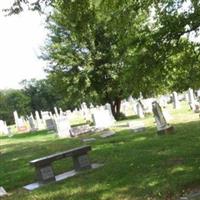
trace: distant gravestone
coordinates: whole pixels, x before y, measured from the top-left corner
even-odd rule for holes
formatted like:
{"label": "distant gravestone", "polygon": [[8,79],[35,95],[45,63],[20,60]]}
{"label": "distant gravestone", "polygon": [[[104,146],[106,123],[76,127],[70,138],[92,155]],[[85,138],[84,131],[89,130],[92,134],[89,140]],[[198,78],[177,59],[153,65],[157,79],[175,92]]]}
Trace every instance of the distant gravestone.
{"label": "distant gravestone", "polygon": [[135,132],[141,132],[145,130],[145,124],[143,122],[139,121],[134,121],[132,122],[128,122],[128,124],[129,128],[133,130]]}
{"label": "distant gravestone", "polygon": [[191,109],[191,110],[195,110],[195,106],[193,105],[195,105],[195,101],[193,89],[189,88],[188,91],[188,95],[189,105]]}
{"label": "distant gravestone", "polygon": [[96,128],[107,128],[113,125],[114,124],[114,120],[113,119],[110,115],[109,111],[107,110],[97,110],[99,111],[95,111],[92,115],[92,118]]}
{"label": "distant gravestone", "polygon": [[0,121],[0,133],[2,133],[4,135],[9,135],[9,130],[5,121],[1,120]]}
{"label": "distant gravestone", "polygon": [[44,129],[44,125],[42,120],[41,119],[38,111],[35,111],[36,124],[36,128],[39,130],[43,130]]}
{"label": "distant gravestone", "polygon": [[36,131],[37,130],[35,121],[33,117],[34,116],[30,116],[29,118],[28,116],[28,119],[31,131]]}
{"label": "distant gravestone", "polygon": [[139,117],[140,118],[144,118],[144,113],[143,108],[140,102],[138,102],[136,108],[137,106],[137,114]]}
{"label": "distant gravestone", "polygon": [[180,108],[180,102],[179,101],[177,92],[173,92],[172,94],[173,104],[174,109],[176,109]]}
{"label": "distant gravestone", "polygon": [[56,129],[57,133],[60,138],[67,138],[71,137],[71,133],[70,130],[71,128],[68,121],[67,117],[62,116],[62,117],[57,118],[55,119]]}
{"label": "distant gravestone", "polygon": [[0,197],[6,196],[7,194],[7,193],[3,187],[1,185],[0,190]]}
{"label": "distant gravestone", "polygon": [[46,128],[49,130],[53,130],[57,127],[55,127],[55,123],[54,119],[50,118],[51,119],[46,119],[45,122],[46,124]]}
{"label": "distant gravestone", "polygon": [[152,104],[154,116],[157,126],[157,130],[158,134],[160,134],[169,133],[173,131],[173,126],[169,125],[166,120],[162,112],[162,110],[159,104],[157,103],[159,102],[154,101]]}
{"label": "distant gravestone", "polygon": [[86,133],[91,132],[92,128],[88,125],[90,124],[85,124],[87,125],[83,125],[74,127],[71,128],[71,132],[73,136],[78,136],[78,135]]}
{"label": "distant gravestone", "polygon": [[94,138],[85,138],[81,140],[84,142],[89,142],[96,141],[96,139]]}
{"label": "distant gravestone", "polygon": [[110,137],[116,134],[114,131],[108,130],[107,131],[103,131],[100,136],[101,138],[105,138]]}
{"label": "distant gravestone", "polygon": [[105,109],[108,110],[111,117],[114,122],[115,120],[115,119],[112,113],[111,105],[108,103],[105,104]]}
{"label": "distant gravestone", "polygon": [[197,97],[200,97],[200,90],[197,90]]}

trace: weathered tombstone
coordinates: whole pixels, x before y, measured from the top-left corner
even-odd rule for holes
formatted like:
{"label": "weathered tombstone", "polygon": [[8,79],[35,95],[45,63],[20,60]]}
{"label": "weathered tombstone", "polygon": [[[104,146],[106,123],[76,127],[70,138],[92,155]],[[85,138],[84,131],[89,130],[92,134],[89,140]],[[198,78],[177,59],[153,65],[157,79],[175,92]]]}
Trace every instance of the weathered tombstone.
{"label": "weathered tombstone", "polygon": [[46,126],[46,128],[49,130],[55,130],[55,122],[53,118],[49,118],[51,119],[47,119],[45,120]]}
{"label": "weathered tombstone", "polygon": [[162,110],[164,117],[166,120],[168,122],[173,119],[173,118],[169,112],[168,109],[165,108],[163,109]]}
{"label": "weathered tombstone", "polygon": [[105,104],[105,109],[109,111],[110,117],[111,117],[114,122],[115,120],[115,119],[112,113],[111,105],[108,103]]}
{"label": "weathered tombstone", "polygon": [[176,109],[180,108],[180,102],[179,101],[177,92],[173,92],[172,94],[173,104],[174,109]]}
{"label": "weathered tombstone", "polygon": [[[162,95],[159,99],[159,105],[163,108],[165,108],[167,105],[167,101],[166,97]],[[152,103],[151,102],[151,104],[152,104]]]}
{"label": "weathered tombstone", "polygon": [[96,141],[96,138],[85,138],[81,140],[84,142],[89,142]]}
{"label": "weathered tombstone", "polygon": [[2,120],[0,120],[0,133],[4,134],[2,135],[7,135],[8,137],[9,133],[9,130],[7,126],[6,122],[5,122]]}
{"label": "weathered tombstone", "polygon": [[157,130],[158,134],[162,134],[169,133],[173,131],[173,126],[172,126],[167,123],[165,118],[162,112],[162,110],[159,104],[157,103],[159,102],[154,101],[152,104],[154,116],[157,126]]}
{"label": "weathered tombstone", "polygon": [[56,117],[59,117],[59,115],[57,107],[54,107],[54,110]]}
{"label": "weathered tombstone", "polygon": [[60,116],[63,116],[64,114],[62,108],[59,108]]}
{"label": "weathered tombstone", "polygon": [[141,132],[145,130],[145,126],[144,122],[138,121],[131,121],[133,122],[128,122],[128,124],[129,128],[135,132]]}
{"label": "weathered tombstone", "polygon": [[87,125],[82,125],[74,127],[71,128],[71,132],[72,136],[78,136],[78,135],[91,132],[91,128],[92,129],[89,125],[90,124],[85,124]]}
{"label": "weathered tombstone", "polygon": [[28,119],[31,131],[36,131],[37,130],[35,121],[32,115],[29,117],[28,118]]}
{"label": "weathered tombstone", "polygon": [[83,113],[84,119],[87,121],[91,121],[92,119],[92,117],[90,111],[85,102],[84,101],[81,105],[81,109]]}
{"label": "weathered tombstone", "polygon": [[116,134],[115,132],[110,130],[108,130],[101,132],[101,133],[100,137],[103,138],[111,137],[112,136]]}
{"label": "weathered tombstone", "polygon": [[138,102],[137,105],[137,114],[139,117],[140,118],[144,118],[144,113],[143,108],[140,102]]}
{"label": "weathered tombstone", "polygon": [[13,112],[14,118],[14,120],[17,127],[18,127],[18,119],[19,119],[17,111],[15,111]]}
{"label": "weathered tombstone", "polygon": [[17,130],[20,132],[24,132],[28,131],[28,128],[25,120],[24,117],[20,117],[18,120],[17,125]]}
{"label": "weathered tombstone", "polygon": [[200,89],[198,90],[197,91],[197,97],[200,97]]}
{"label": "weathered tombstone", "polygon": [[43,130],[44,128],[44,124],[39,115],[39,112],[37,111],[35,111],[36,124],[36,128],[39,130]]}
{"label": "weathered tombstone", "polygon": [[195,101],[193,89],[189,88],[188,91],[188,95],[189,105],[191,109],[191,110],[195,110],[195,106],[193,105],[195,105]]}
{"label": "weathered tombstone", "polygon": [[92,115],[92,118],[96,128],[107,128],[113,125],[114,124],[114,120],[112,119],[108,110],[97,110],[99,111],[95,111]]}
{"label": "weathered tombstone", "polygon": [[17,111],[14,111],[13,113],[16,126],[17,130],[17,131],[21,132],[25,132],[28,131],[24,118],[22,117],[19,118],[18,115]]}
{"label": "weathered tombstone", "polygon": [[71,130],[70,132],[71,126],[69,124],[67,117],[61,116],[63,117],[59,117],[55,119],[56,129],[57,133],[60,138],[67,138],[71,137]]}
{"label": "weathered tombstone", "polygon": [[3,187],[1,185],[0,190],[0,197],[6,196],[7,194],[7,193]]}

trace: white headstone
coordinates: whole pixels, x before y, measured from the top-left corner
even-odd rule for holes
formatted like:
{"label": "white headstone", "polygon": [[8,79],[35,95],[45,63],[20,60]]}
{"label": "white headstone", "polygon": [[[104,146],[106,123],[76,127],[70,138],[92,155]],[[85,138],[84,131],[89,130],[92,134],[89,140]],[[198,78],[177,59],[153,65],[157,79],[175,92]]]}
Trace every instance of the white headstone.
{"label": "white headstone", "polygon": [[63,117],[59,117],[55,119],[56,129],[57,133],[60,138],[67,138],[71,137],[70,131],[71,127],[68,121],[67,117],[61,116]]}
{"label": "white headstone", "polygon": [[0,187],[0,197],[6,196],[7,194],[7,193],[3,187]]}
{"label": "white headstone", "polygon": [[99,111],[95,111],[92,115],[93,121],[95,125],[96,128],[106,128],[112,126],[114,123],[114,121],[110,114],[108,110],[97,110]]}
{"label": "white headstone", "polygon": [[57,107],[54,107],[54,111],[57,118],[59,115]]}
{"label": "white headstone", "polygon": [[140,118],[144,118],[144,114],[143,109],[140,103],[137,103],[137,114],[139,117]]}
{"label": "white headstone", "polygon": [[9,130],[7,126],[6,122],[5,122],[2,120],[0,120],[0,133],[2,133],[4,135],[9,135]]}
{"label": "white headstone", "polygon": [[36,123],[36,128],[39,130],[43,130],[45,128],[44,125],[44,124],[39,115],[39,112],[37,111],[35,111]]}
{"label": "white headstone", "polygon": [[174,109],[176,109],[180,108],[180,102],[179,101],[177,92],[173,92],[172,95],[173,101],[173,105]]}
{"label": "white headstone", "polygon": [[194,108],[195,101],[193,89],[189,88],[188,91],[189,104],[191,109],[194,110],[195,106]]}

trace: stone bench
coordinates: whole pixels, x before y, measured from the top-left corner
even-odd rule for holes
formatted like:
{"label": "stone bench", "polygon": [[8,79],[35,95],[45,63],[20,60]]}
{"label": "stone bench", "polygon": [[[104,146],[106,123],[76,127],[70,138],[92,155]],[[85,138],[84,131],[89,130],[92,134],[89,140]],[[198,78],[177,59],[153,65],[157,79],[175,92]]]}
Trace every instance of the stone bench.
{"label": "stone bench", "polygon": [[45,184],[56,180],[55,177],[55,175],[52,166],[52,162],[68,157],[72,157],[75,171],[79,171],[83,169],[89,169],[91,168],[91,164],[89,158],[87,154],[90,150],[91,152],[91,146],[87,146],[84,146],[68,150],[68,151],[61,152],[44,157],[30,161],[30,164],[34,166],[36,170],[38,181],[41,184]]}

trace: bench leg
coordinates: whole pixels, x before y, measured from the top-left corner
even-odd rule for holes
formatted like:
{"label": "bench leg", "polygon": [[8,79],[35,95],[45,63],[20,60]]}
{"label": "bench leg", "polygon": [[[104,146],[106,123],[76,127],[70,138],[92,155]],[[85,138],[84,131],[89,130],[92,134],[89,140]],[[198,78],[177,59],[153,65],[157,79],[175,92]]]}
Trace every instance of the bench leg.
{"label": "bench leg", "polygon": [[42,166],[36,167],[36,171],[39,183],[41,184],[45,184],[50,182],[55,181],[55,176],[51,165],[46,165],[48,166]]}
{"label": "bench leg", "polygon": [[89,158],[87,154],[85,154],[81,155],[73,156],[74,169],[77,171],[79,171],[83,169],[89,169],[91,168],[91,164]]}

